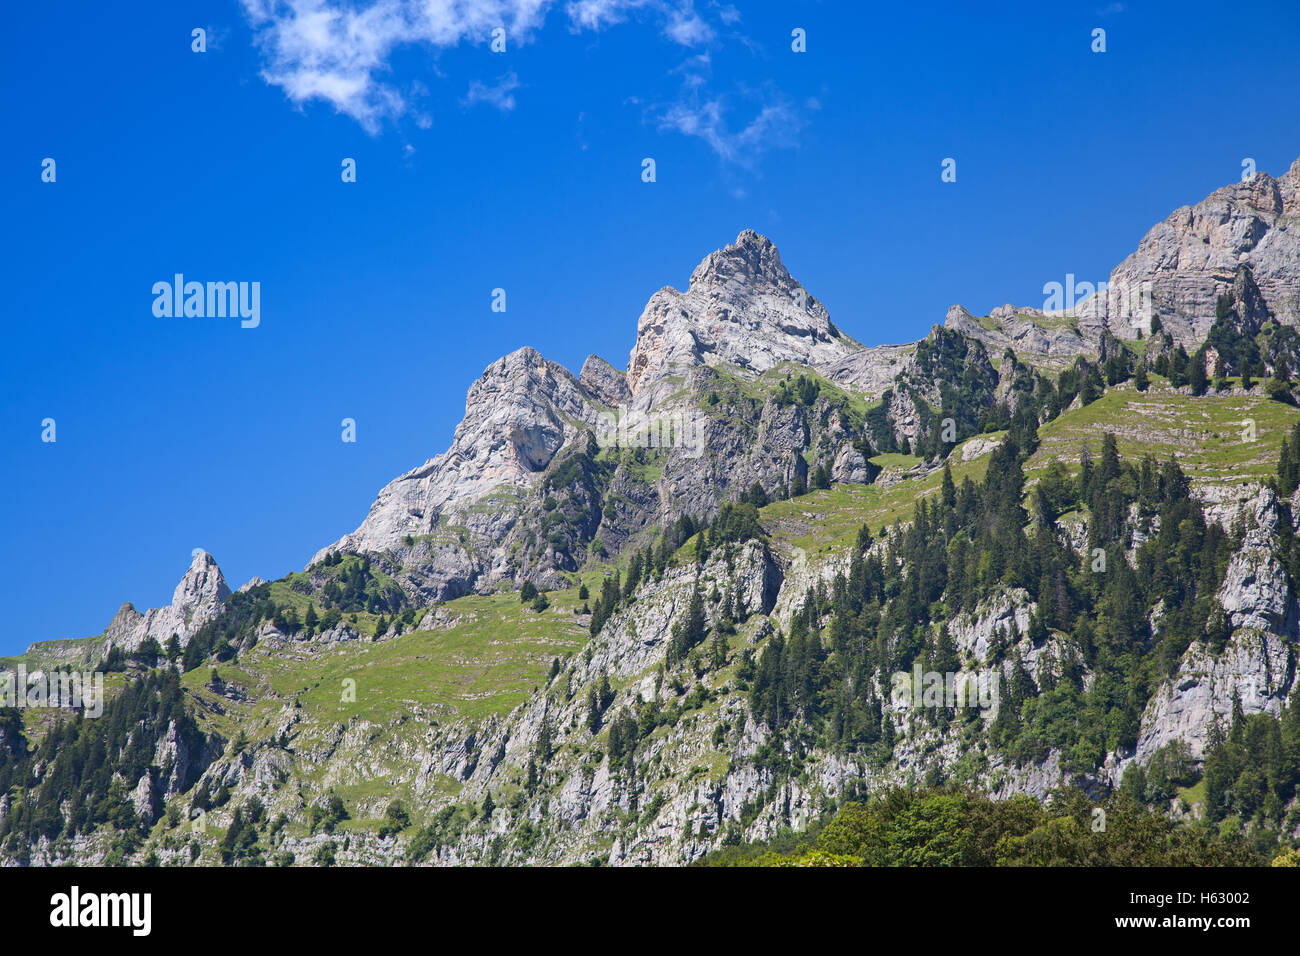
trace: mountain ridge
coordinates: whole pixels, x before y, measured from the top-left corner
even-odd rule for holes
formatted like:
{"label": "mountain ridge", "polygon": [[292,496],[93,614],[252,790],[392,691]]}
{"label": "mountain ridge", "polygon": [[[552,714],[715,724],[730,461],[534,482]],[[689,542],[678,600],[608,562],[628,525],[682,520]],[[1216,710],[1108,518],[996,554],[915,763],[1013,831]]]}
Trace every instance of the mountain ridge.
{"label": "mountain ridge", "polygon": [[[761,373],[785,361],[805,365],[869,399],[878,399],[907,368],[918,343],[863,346],[838,329],[822,305],[787,270],[774,243],[752,229],[743,229],[734,242],[706,255],[692,272],[685,293],[666,285],[652,295],[637,322],[637,336],[623,372],[598,355],[589,356],[578,376],[526,345],[488,365],[466,394],[466,413],[448,449],[390,481],[379,493],[359,527],[314,553],[307,566],[318,564],[329,552],[362,553],[401,548],[406,537],[435,534],[439,520],[467,529],[480,555],[449,539],[429,543],[431,569],[410,583],[412,593],[433,600],[466,593],[477,585],[490,588],[512,575],[498,546],[518,516],[508,497],[530,491],[559,450],[607,421],[602,415],[621,406],[643,415],[674,410],[672,379],[702,365],[716,365],[746,374]],[[1201,320],[1199,334],[1191,334],[1182,310],[1200,309],[1234,286],[1241,262],[1227,269],[1234,255],[1254,271],[1262,260],[1270,297],[1254,278],[1259,298],[1285,325],[1300,326],[1300,300],[1286,290],[1300,286],[1300,220],[1300,164],[1300,158],[1279,178],[1260,171],[1248,182],[1220,187],[1198,203],[1178,208],[1144,235],[1136,250],[1111,271],[1111,287],[1133,287],[1152,280],[1154,314],[1170,327],[1175,346],[1204,343],[1210,325]],[[1058,370],[1078,356],[1097,356],[1107,333],[1133,332],[1132,315],[1121,310],[1112,317],[1100,295],[1058,314],[1006,304],[979,318],[960,305],[950,306],[941,325],[999,352],[1009,348],[1028,363]],[[1179,251],[1188,244],[1177,235],[1207,236],[1212,252],[1194,261],[1200,268],[1182,269]],[[899,435],[915,442],[920,428],[914,413],[904,407]],[[495,494],[502,495],[501,515],[489,521],[474,506]],[[1171,291],[1193,281],[1198,291],[1190,297]],[[146,637],[128,637],[128,650]],[[840,473],[858,466],[840,461]],[[1251,260],[1248,249],[1264,249]]]}
{"label": "mountain ridge", "polygon": [[[789,274],[770,240],[748,231],[700,263],[686,292],[663,288],[646,305],[626,372],[593,355],[576,375],[525,346],[491,364],[472,385],[451,447],[386,485],[358,530],[320,551],[303,571],[230,591],[212,557],[198,551],[168,607],[142,614],[125,604],[98,639],[32,647],[33,664],[114,661],[128,673],[103,725],[117,734],[100,769],[72,791],[65,762],[97,743],[98,723],[22,725],[51,760],[0,747],[0,778],[30,782],[0,797],[0,861],[315,862],[681,864],[811,827],[866,795],[959,785],[1003,801],[1130,798],[1174,832],[1256,861],[1300,839],[1300,386],[1300,336],[1285,319],[1287,237],[1271,241],[1270,261],[1202,275],[1215,298],[1185,297],[1189,328],[1206,330],[1192,355],[1160,318],[1125,340],[1089,312],[1002,307],[980,318],[957,306],[916,343],[868,347],[847,338]],[[994,681],[994,706],[975,709],[898,697],[896,677],[917,672]],[[212,818],[220,829],[199,834],[187,820]],[[1250,768],[1271,760],[1263,791]],[[649,416],[671,427],[637,433]]]}

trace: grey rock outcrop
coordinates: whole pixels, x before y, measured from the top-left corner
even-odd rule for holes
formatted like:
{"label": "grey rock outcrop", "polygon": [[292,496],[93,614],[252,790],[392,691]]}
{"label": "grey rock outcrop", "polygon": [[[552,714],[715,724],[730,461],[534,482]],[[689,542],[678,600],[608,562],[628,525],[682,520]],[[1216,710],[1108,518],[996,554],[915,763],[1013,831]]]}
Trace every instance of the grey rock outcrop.
{"label": "grey rock outcrop", "polygon": [[625,375],[599,356],[590,355],[584,364],[579,377],[580,384],[598,401],[611,408],[617,408],[625,405],[632,399]]}
{"label": "grey rock outcrop", "polygon": [[1210,511],[1222,523],[1244,525],[1243,544],[1233,553],[1217,598],[1234,630],[1223,651],[1216,653],[1197,640],[1186,652],[1175,675],[1158,688],[1144,711],[1135,757],[1138,762],[1145,762],[1156,750],[1176,739],[1188,742],[1193,758],[1202,759],[1209,733],[1216,721],[1229,724],[1235,698],[1245,714],[1264,712],[1279,714],[1295,679],[1294,643],[1297,636],[1297,596],[1293,593],[1285,571],[1274,552],[1281,517],[1276,496],[1270,488],[1255,489],[1255,495],[1234,503],[1214,505]]}
{"label": "grey rock outcrop", "polygon": [[[1278,179],[1260,171],[1251,180],[1220,188],[1196,205],[1180,207],[1145,235],[1135,251],[1111,272],[1111,290],[1140,290],[1144,283],[1150,283],[1151,303],[1163,326],[1190,351],[1201,343],[1214,320],[1216,299],[1230,289],[1239,266],[1248,265],[1270,310],[1283,324],[1300,325],[1300,159]],[[1103,318],[1107,328],[1124,338],[1131,338],[1135,318],[1128,309],[1115,308]]]}
{"label": "grey rock outcrop", "polygon": [[1244,714],[1267,712],[1277,716],[1284,704],[1292,675],[1288,660],[1287,641],[1275,635],[1244,629],[1235,634],[1222,653],[1215,655],[1197,643],[1186,653],[1176,675],[1159,688],[1145,709],[1135,755],[1137,762],[1144,763],[1157,750],[1176,739],[1187,742],[1194,759],[1203,759],[1211,728],[1219,721],[1225,730],[1230,726],[1234,698],[1239,701]]}
{"label": "grey rock outcrop", "polygon": [[790,276],[771,240],[747,229],[732,244],[707,256],[693,272],[686,293],[667,286],[652,296],[637,324],[637,340],[630,356],[627,381],[639,407],[648,407],[666,396],[663,379],[701,364],[734,366],[755,374],[787,361],[813,366],[832,363],[861,348],[832,323],[823,305]]}
{"label": "grey rock outcrop", "polygon": [[144,615],[139,613],[130,602],[126,602],[120,608],[107,627],[103,636],[109,641],[118,646],[133,633],[144,619]]}
{"label": "grey rock outcrop", "polygon": [[818,371],[834,382],[850,387],[870,399],[875,399],[892,387],[896,378],[911,366],[916,349],[915,343],[900,345],[891,345],[864,347],[818,367]]}
{"label": "grey rock outcrop", "polygon": [[[411,563],[423,572],[412,577],[420,594],[435,599],[465,593],[479,576],[501,565],[500,545],[520,512],[519,496],[532,488],[559,449],[598,424],[600,411],[572,373],[525,347],[493,363],[469,389],[465,415],[448,450],[386,485],[380,492],[360,528],[314,555],[313,564],[330,552],[389,552],[400,565]],[[426,540],[408,545],[407,537]]]}
{"label": "grey rock outcrop", "polygon": [[104,635],[108,641],[104,650],[116,647],[128,652],[138,649],[146,640],[153,639],[163,646],[174,634],[183,648],[199,628],[217,615],[231,595],[231,591],[215,559],[207,552],[200,549],[195,552],[190,566],[175,589],[171,603],[163,608],[152,609],[141,615],[129,604],[124,604],[111,621]]}
{"label": "grey rock outcrop", "polygon": [[1068,364],[1081,355],[1097,355],[1098,340],[1089,340],[1080,330],[1078,320],[1068,314],[1049,314],[1036,309],[1020,308],[1007,304],[994,309],[982,322],[960,305],[952,305],[946,314],[944,327],[983,342],[992,355],[1000,355],[1010,347],[1020,359],[1039,364]]}

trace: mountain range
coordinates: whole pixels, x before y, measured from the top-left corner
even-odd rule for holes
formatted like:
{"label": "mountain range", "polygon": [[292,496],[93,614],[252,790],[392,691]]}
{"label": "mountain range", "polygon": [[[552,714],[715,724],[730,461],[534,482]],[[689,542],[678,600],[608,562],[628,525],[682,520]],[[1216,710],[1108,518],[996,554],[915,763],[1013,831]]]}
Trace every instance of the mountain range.
{"label": "mountain range", "polygon": [[[684,292],[665,286],[648,298],[624,369],[592,354],[577,375],[526,346],[494,362],[471,385],[450,447],[385,485],[357,530],[319,549],[301,572],[231,590],[212,555],[196,550],[168,606],[143,613],[124,603],[99,636],[36,642],[18,659],[30,671],[105,668],[114,700],[100,722],[42,709],[11,712],[0,732],[0,859],[10,862],[543,863],[684,864],[817,833],[850,802],[901,787],[962,787],[1004,803],[1021,794],[1043,801],[1067,788],[1097,802],[1125,795],[1167,823],[1268,859],[1300,841],[1296,503],[1300,439],[1294,372],[1300,368],[1300,159],[1285,173],[1226,186],[1154,226],[1110,275],[1108,289],[1060,309],[1005,305],[981,317],[955,304],[920,342],[866,347],[837,327],[822,303],[789,274],[773,241],[748,229],[698,264]],[[1000,702],[989,710],[900,700],[890,680],[914,672],[992,676]]]}

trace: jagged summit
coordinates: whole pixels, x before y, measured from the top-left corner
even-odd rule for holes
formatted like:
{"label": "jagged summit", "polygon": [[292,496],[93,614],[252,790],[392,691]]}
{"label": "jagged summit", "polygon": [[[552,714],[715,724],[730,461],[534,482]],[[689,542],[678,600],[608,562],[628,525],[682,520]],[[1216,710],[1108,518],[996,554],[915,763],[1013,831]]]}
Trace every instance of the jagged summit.
{"label": "jagged summit", "polygon": [[223,602],[230,597],[231,592],[214,556],[202,549],[196,549],[193,554],[191,564],[174,591],[171,607],[196,608],[204,603],[215,602]]}
{"label": "jagged summit", "polygon": [[735,242],[707,255],[691,274],[689,290],[702,292],[724,286],[730,282],[740,282],[752,287],[764,285],[787,292],[798,287],[783,263],[776,245],[768,238],[748,228],[739,233]]}
{"label": "jagged summit", "polygon": [[[131,602],[122,603],[101,636],[105,641],[104,651],[116,647],[127,652],[135,650],[151,638],[163,646],[174,634],[183,647],[199,628],[218,614],[232,593],[213,555],[201,549],[194,549],[191,563],[174,589],[171,603],[161,608],[151,609],[141,615]],[[38,651],[44,642],[36,642],[27,649],[29,654]]]}
{"label": "jagged summit", "polygon": [[491,506],[476,506],[481,499],[504,491],[531,488],[559,449],[594,424],[600,411],[576,377],[561,365],[547,360],[532,347],[521,348],[489,365],[468,390],[465,415],[448,450],[389,483],[380,492],[361,527],[314,555],[313,564],[332,550],[344,552],[381,551],[401,546],[408,537],[428,537],[423,546],[435,552],[438,570],[423,585],[430,594],[458,593],[492,563],[463,549],[453,537],[445,542],[437,535],[452,522],[479,542],[498,541],[514,520],[517,508],[507,493]]}
{"label": "jagged summit", "polygon": [[140,617],[129,604],[123,607],[110,625],[110,632],[117,628],[114,644],[124,650],[134,650],[152,637],[162,646],[175,634],[183,647],[203,623],[215,616],[231,595],[231,591],[213,555],[201,549],[196,549],[189,567],[174,590],[171,605],[150,610]]}
{"label": "jagged summit", "polygon": [[639,406],[647,406],[660,397],[663,390],[651,387],[664,379],[698,365],[729,365],[752,372],[762,372],[785,360],[811,365],[829,364],[860,348],[832,323],[824,306],[791,277],[771,239],[747,229],[738,235],[736,242],[710,254],[694,270],[686,293],[666,286],[651,297],[637,324],[637,340],[629,359],[627,383]]}
{"label": "jagged summit", "polygon": [[599,431],[611,410],[629,406],[637,412],[665,410],[681,390],[681,377],[696,368],[725,365],[742,372],[762,372],[785,360],[812,366],[831,365],[862,349],[831,322],[824,307],[789,275],[772,240],[747,229],[731,244],[708,255],[693,272],[687,292],[665,287],[652,296],[638,323],[638,335],[626,375],[598,356],[588,357],[579,377],[530,348],[521,348],[490,365],[468,391],[465,415],[448,450],[389,483],[378,495],[361,527],[315,554],[313,564],[331,551],[399,553],[425,569],[407,581],[425,597],[443,598],[513,574],[505,539],[526,506],[527,496],[560,451],[588,431]]}

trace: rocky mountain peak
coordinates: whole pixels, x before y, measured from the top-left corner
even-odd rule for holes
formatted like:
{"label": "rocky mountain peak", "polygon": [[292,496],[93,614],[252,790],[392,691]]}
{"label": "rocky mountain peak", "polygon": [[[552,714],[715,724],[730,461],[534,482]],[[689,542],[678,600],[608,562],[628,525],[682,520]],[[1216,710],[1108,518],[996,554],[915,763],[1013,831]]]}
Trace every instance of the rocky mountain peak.
{"label": "rocky mountain peak", "polygon": [[[434,568],[419,585],[428,596],[439,598],[461,592],[488,567],[481,556],[488,555],[487,564],[499,563],[500,555],[493,556],[518,513],[517,491],[532,488],[560,448],[596,423],[598,411],[587,390],[565,367],[547,360],[532,347],[523,347],[490,364],[468,390],[464,420],[457,426],[450,449],[388,483],[380,492],[359,528],[316,554],[311,563],[319,562],[329,551],[356,552],[404,551],[416,547],[437,553],[420,557]],[[605,363],[594,357],[587,362],[589,381],[603,379],[599,366]],[[449,537],[446,527],[461,528],[465,538]],[[496,494],[494,506],[479,506],[479,501]],[[418,536],[427,539],[411,546],[405,542]]]}
{"label": "rocky mountain peak", "polygon": [[602,358],[593,354],[588,357],[584,364],[579,377],[580,384],[601,403],[612,408],[625,404],[631,398],[624,374]]}
{"label": "rocky mountain peak", "polygon": [[786,360],[814,366],[832,363],[861,348],[833,325],[825,308],[791,276],[771,240],[751,230],[743,230],[735,242],[706,256],[693,272],[686,293],[667,286],[652,296],[638,322],[637,341],[629,360],[627,383],[639,406],[648,406],[662,397],[663,388],[646,388],[698,365],[728,365],[758,374]]}
{"label": "rocky mountain peak", "polygon": [[192,610],[214,603],[224,603],[232,593],[213,555],[201,549],[196,549],[190,566],[174,590],[172,604],[173,608]]}
{"label": "rocky mountain peak", "polygon": [[754,289],[762,285],[788,292],[798,286],[785,267],[775,244],[769,238],[747,228],[739,233],[735,242],[707,255],[692,273],[689,286],[690,291],[704,292],[725,287],[729,282],[740,282]]}
{"label": "rocky mountain peak", "polygon": [[174,634],[184,646],[199,628],[218,614],[232,593],[213,555],[201,549],[194,549],[191,563],[174,590],[170,605],[149,610],[142,616],[129,601],[121,606],[103,633],[110,647],[119,647],[128,652],[136,649],[151,638],[163,646]]}

